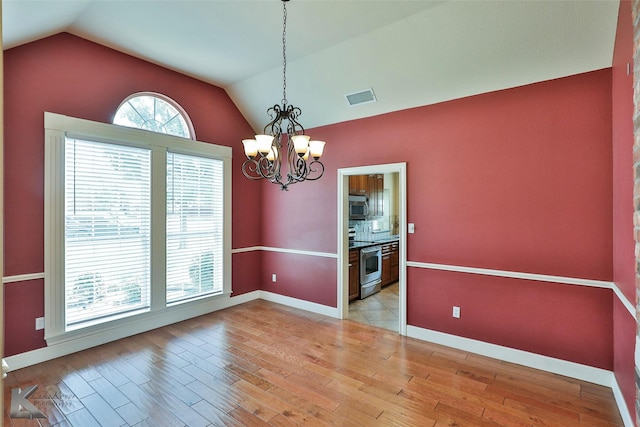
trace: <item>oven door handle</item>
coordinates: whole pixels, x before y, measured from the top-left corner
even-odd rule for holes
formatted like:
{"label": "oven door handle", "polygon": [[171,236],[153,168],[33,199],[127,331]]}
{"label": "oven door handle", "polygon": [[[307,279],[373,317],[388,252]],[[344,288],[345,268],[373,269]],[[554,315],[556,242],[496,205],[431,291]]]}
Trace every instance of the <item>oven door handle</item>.
{"label": "oven door handle", "polygon": [[378,251],[381,251],[381,247],[379,246],[371,246],[373,247],[368,247],[361,249],[361,253],[365,254],[374,253]]}

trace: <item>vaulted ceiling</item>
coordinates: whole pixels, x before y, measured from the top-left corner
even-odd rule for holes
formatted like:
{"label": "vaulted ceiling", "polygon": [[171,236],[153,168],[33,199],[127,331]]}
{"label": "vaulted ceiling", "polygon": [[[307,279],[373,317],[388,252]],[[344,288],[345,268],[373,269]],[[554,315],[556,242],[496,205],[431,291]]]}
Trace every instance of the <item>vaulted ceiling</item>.
{"label": "vaulted ceiling", "polygon": [[[287,97],[290,103],[302,108],[301,122],[306,128],[335,123],[590,71],[611,66],[619,2],[615,0],[445,1],[411,0],[292,0],[287,2]],[[2,0],[3,49],[7,49],[65,31],[208,82],[223,87],[256,131],[268,121],[266,109],[282,100],[282,0],[134,0]],[[373,88],[378,102],[349,107],[344,95]]]}

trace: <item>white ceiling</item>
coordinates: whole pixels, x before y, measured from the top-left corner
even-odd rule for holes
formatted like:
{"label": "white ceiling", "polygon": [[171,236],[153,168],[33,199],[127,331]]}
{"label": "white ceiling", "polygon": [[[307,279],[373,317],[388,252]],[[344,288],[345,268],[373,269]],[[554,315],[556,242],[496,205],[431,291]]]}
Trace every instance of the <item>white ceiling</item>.
{"label": "white ceiling", "polygon": [[[287,96],[289,103],[302,108],[301,123],[307,128],[365,117],[609,67],[612,61],[619,0],[445,1],[413,0],[292,0],[287,3]],[[282,2],[278,0],[2,0],[2,26],[3,48],[7,49],[54,34],[65,31],[223,87],[256,131],[269,121],[265,110],[282,99]],[[344,95],[372,87],[379,101],[349,108]]]}

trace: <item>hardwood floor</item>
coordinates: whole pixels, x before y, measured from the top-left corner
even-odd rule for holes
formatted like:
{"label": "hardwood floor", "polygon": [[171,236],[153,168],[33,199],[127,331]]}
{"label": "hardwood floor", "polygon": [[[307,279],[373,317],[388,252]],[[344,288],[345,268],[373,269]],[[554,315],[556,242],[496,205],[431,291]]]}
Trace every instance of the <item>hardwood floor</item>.
{"label": "hardwood floor", "polygon": [[[4,426],[190,426],[291,426],[296,424],[347,426],[621,426],[622,422],[610,389],[600,386],[400,336],[394,332],[346,320],[342,321],[259,300],[9,373],[4,385]],[[39,388],[27,399],[49,418],[36,420],[10,418],[11,389],[35,385]]]}

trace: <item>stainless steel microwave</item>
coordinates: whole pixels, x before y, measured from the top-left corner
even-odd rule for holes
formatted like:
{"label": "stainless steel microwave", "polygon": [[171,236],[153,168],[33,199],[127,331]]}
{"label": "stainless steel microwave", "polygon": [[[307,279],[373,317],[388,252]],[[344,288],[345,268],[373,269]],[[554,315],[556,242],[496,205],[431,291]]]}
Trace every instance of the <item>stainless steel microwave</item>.
{"label": "stainless steel microwave", "polygon": [[349,220],[363,220],[367,218],[368,214],[368,205],[366,196],[356,195],[349,195]]}

